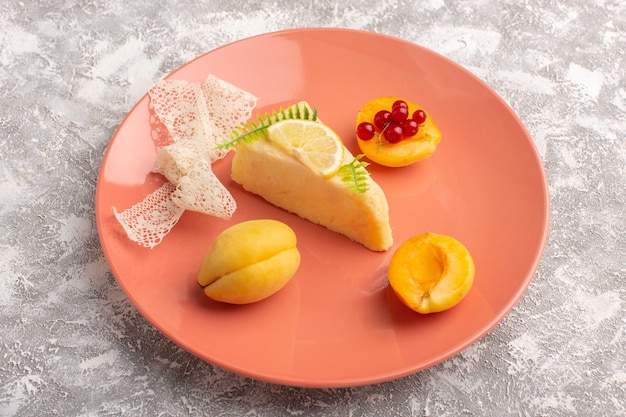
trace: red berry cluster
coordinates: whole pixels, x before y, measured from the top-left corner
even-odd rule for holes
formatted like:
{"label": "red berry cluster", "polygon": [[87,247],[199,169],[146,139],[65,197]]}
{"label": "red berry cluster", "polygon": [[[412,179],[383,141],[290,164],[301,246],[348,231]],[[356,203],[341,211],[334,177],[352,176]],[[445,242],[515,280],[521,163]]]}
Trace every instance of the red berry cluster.
{"label": "red berry cluster", "polygon": [[391,111],[383,109],[377,112],[374,117],[373,124],[369,122],[362,122],[357,127],[356,133],[359,139],[366,141],[371,139],[376,135],[387,142],[393,144],[400,142],[403,139],[412,137],[416,135],[420,126],[426,119],[426,115],[424,111],[420,109],[415,111],[409,119],[409,110],[406,102],[402,100],[396,100],[392,106]]}

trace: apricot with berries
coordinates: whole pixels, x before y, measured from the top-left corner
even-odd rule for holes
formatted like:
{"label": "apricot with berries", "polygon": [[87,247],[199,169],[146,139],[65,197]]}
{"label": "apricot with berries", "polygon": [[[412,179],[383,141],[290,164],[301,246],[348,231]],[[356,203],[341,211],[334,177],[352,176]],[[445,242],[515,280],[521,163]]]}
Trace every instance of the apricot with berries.
{"label": "apricot with berries", "polygon": [[430,115],[420,106],[412,102],[399,97],[388,96],[374,99],[365,104],[358,112],[356,122],[356,135],[359,148],[370,160],[381,165],[392,167],[406,166],[428,157],[434,153],[441,139],[441,132]]}

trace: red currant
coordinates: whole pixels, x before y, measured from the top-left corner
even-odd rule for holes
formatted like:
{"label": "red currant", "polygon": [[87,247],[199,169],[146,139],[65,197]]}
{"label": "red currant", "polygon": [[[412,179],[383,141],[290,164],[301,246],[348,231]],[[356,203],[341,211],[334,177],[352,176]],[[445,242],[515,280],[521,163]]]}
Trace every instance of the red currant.
{"label": "red currant", "polygon": [[401,141],[403,137],[403,133],[402,126],[397,122],[391,121],[387,127],[384,132],[384,137],[388,143],[397,143]]}
{"label": "red currant", "polygon": [[379,110],[374,117],[374,125],[380,130],[384,129],[385,125],[389,122],[390,112],[386,110]]}
{"label": "red currant", "polygon": [[390,114],[390,119],[397,122],[401,122],[407,119],[408,117],[408,107],[400,106],[395,106],[397,107],[393,108]]}
{"label": "red currant", "polygon": [[403,133],[403,138],[408,138],[416,135],[419,129],[419,125],[416,120],[412,119],[406,119],[408,120],[403,121],[401,125]]}
{"label": "red currant", "polygon": [[420,110],[417,110],[413,113],[412,118],[414,120],[419,124],[421,124],[425,122],[426,118],[427,117],[425,112],[423,110],[419,109]]}
{"label": "red currant", "polygon": [[356,132],[359,139],[366,141],[372,139],[376,133],[374,125],[368,122],[361,122],[357,127],[357,132]]}
{"label": "red currant", "polygon": [[408,110],[408,105],[405,101],[401,100],[396,100],[392,105],[392,109],[394,109],[397,107],[406,107]]}

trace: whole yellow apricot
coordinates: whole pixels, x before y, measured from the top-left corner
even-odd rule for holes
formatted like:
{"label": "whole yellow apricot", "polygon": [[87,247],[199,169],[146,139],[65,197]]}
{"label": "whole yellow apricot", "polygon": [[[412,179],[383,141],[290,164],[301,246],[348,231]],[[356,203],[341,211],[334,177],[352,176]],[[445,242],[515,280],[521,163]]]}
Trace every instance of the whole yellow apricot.
{"label": "whole yellow apricot", "polygon": [[449,309],[461,301],[469,291],[473,283],[475,274],[475,265],[473,259],[465,246],[455,239],[449,236],[430,233],[426,233],[411,238],[402,243],[394,253],[391,259],[388,272],[389,283],[396,294],[403,303],[413,310],[423,314],[438,312]]}
{"label": "whole yellow apricot", "polygon": [[362,122],[367,122],[375,126],[375,115],[382,110],[390,111],[395,101],[402,100],[408,105],[408,117],[411,118],[414,113],[419,110],[424,112],[425,118],[419,126],[417,133],[413,136],[405,138],[396,143],[390,143],[385,140],[382,131],[378,127],[374,138],[367,140],[363,140],[357,135],[358,146],[368,159],[383,166],[394,167],[408,166],[433,154],[442,138],[441,133],[431,116],[424,108],[408,100],[393,96],[374,98],[368,102],[359,110],[356,120],[357,129]]}
{"label": "whole yellow apricot", "polygon": [[209,298],[219,301],[234,304],[246,304],[262,300],[277,292],[286,285],[298,269],[300,262],[300,254],[296,246],[297,241],[295,233],[288,225],[279,221],[267,219],[260,219],[239,223],[226,229],[217,236],[205,254],[198,276],[197,281]]}

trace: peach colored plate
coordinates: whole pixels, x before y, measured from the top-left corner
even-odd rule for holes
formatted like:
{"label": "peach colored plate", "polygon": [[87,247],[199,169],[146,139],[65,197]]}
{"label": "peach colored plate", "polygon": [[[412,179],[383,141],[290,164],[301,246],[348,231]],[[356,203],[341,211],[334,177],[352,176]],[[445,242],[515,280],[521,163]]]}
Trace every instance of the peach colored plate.
{"label": "peach colored plate", "polygon": [[[314,387],[351,386],[381,382],[417,372],[453,356],[486,334],[511,310],[529,284],[539,264],[547,237],[549,199],[545,174],[533,141],[511,108],[483,82],[450,60],[412,43],[374,33],[341,29],[303,29],[266,34],[238,41],[205,54],[171,73],[170,78],[202,82],[209,72],[260,97],[257,109],[262,113],[303,99],[318,108],[320,117],[340,135],[354,154],[359,153],[353,131],[356,113],[365,102],[377,96],[393,95],[405,97],[427,108],[443,133],[443,140],[434,156],[408,168],[369,167],[373,177],[386,191],[395,243],[387,253],[374,253],[345,238],[274,207],[243,191],[230,180],[230,156],[214,165],[215,172],[238,201],[238,211],[227,221],[187,211],[170,234],[155,249],[146,249],[127,240],[111,209],[125,210],[162,184],[162,177],[150,173],[155,157],[147,95],[135,106],[122,123],[108,148],[99,176],[96,200],[97,221],[102,247],[116,279],[138,310],[166,336],[196,356],[231,371],[274,383]],[[296,231],[303,262],[296,275],[282,291],[263,301],[242,307],[220,304],[207,299],[194,280],[204,253],[217,233],[238,222],[259,218],[279,219]],[[429,231],[453,236],[466,245],[476,261],[476,281],[466,298],[450,311],[422,316],[401,305],[387,284],[386,269],[395,248],[408,237]]]}

